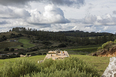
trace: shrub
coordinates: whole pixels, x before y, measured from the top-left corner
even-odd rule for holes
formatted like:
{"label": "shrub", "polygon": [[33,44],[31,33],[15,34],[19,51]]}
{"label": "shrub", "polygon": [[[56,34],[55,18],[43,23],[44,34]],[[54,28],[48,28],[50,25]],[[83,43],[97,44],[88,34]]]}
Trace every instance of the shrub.
{"label": "shrub", "polygon": [[9,51],[9,48],[5,48],[4,51]]}
{"label": "shrub", "polygon": [[43,53],[43,55],[46,55],[46,53]]}
{"label": "shrub", "polygon": [[14,51],[14,48],[11,48],[10,51]]}
{"label": "shrub", "polygon": [[66,47],[66,45],[62,43],[63,44],[59,44],[58,47],[63,48],[61,47]]}
{"label": "shrub", "polygon": [[107,42],[102,45],[102,49],[107,48],[105,47],[110,46],[114,43],[111,41],[109,41]]}
{"label": "shrub", "polygon": [[[57,60],[53,61],[52,59],[46,60],[45,59],[44,63],[40,63],[39,69],[40,67],[41,71],[37,73],[33,73],[25,75],[24,77],[100,77],[100,76],[95,68],[94,69],[91,65],[84,62],[75,57],[70,57],[72,58],[67,58],[63,60]],[[23,77],[22,75],[21,77]]]}
{"label": "shrub", "polygon": [[37,64],[29,60],[25,59],[24,60],[20,59],[19,59],[13,63],[6,63],[8,64],[4,66],[0,71],[1,76],[0,77],[100,77],[100,74],[99,76],[98,71],[89,64],[84,62],[81,60],[75,57],[70,57],[72,58],[66,58],[63,60],[57,60],[53,61],[52,59],[48,59],[46,60],[42,63]]}
{"label": "shrub", "polygon": [[21,45],[19,46],[23,47],[25,46]]}
{"label": "shrub", "polygon": [[101,48],[103,47],[98,47],[98,49],[97,50],[103,49]]}
{"label": "shrub", "polygon": [[38,55],[42,55],[42,53],[38,53]]}
{"label": "shrub", "polygon": [[20,77],[20,75],[23,75],[34,72],[35,70],[35,72],[38,71],[37,66],[35,63],[27,59],[17,59],[14,63],[10,63],[10,62],[5,64],[3,68],[0,70],[1,76],[0,77]]}
{"label": "shrub", "polygon": [[115,38],[114,43],[116,43],[116,39]]}

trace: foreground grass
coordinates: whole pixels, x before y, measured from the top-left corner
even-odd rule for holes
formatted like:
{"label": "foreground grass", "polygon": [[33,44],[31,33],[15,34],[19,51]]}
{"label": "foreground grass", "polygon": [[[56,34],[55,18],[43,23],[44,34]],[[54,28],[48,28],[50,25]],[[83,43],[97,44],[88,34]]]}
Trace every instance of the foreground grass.
{"label": "foreground grass", "polygon": [[98,57],[94,56],[82,55],[71,55],[72,57],[76,57],[84,61],[93,65],[94,67],[92,68],[97,68],[98,69],[98,73],[101,75],[102,75],[109,63],[109,57]]}
{"label": "foreground grass", "polygon": [[[71,57],[75,57],[79,58],[79,59],[84,61],[94,66],[95,67],[92,67],[97,69],[99,74],[102,75],[109,63],[109,58],[107,57],[97,57],[85,55],[71,55]],[[5,65],[3,64],[10,61],[12,63],[21,58],[12,58],[13,59],[3,59],[5,60],[1,59],[0,62],[0,67],[3,67]],[[46,55],[41,55],[43,56],[37,56],[27,57],[27,59],[34,61],[36,64],[38,60],[43,60],[45,56]],[[22,59],[26,59],[24,58],[22,58]]]}
{"label": "foreground grass", "polygon": [[21,57],[17,58],[5,59],[0,59],[0,68],[4,66],[5,63],[10,62],[12,63],[19,59],[23,59],[28,58],[26,59],[33,60],[36,64],[38,60],[43,60],[45,56],[46,55],[40,55],[38,56],[27,57],[23,57],[19,58]]}
{"label": "foreground grass", "polygon": [[24,59],[18,59],[13,63],[9,63],[5,64],[3,68],[1,69],[0,70],[0,76],[5,77],[54,77],[52,76],[57,77],[100,77],[100,76],[95,68],[89,64],[81,60],[76,57],[69,57],[71,58],[66,58],[63,60],[55,60],[55,61],[51,59],[48,59],[43,62],[44,63],[39,63],[39,64],[34,62],[33,60],[30,60],[26,58]]}

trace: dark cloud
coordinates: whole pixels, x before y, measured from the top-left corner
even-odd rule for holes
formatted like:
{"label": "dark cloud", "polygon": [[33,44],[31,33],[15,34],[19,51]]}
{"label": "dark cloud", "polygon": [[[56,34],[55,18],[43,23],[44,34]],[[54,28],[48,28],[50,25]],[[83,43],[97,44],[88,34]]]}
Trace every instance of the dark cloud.
{"label": "dark cloud", "polygon": [[116,11],[113,11],[113,14],[116,14]]}
{"label": "dark cloud", "polygon": [[0,4],[2,5],[9,6],[17,6],[15,7],[24,6],[27,4],[29,3],[27,2],[35,1],[40,2],[53,4],[58,5],[71,6],[79,8],[79,7],[85,3],[85,0],[0,0]]}
{"label": "dark cloud", "polygon": [[0,0],[0,4],[3,5],[8,6],[6,5],[17,6],[23,6],[29,2],[30,1],[35,1],[33,0]]}
{"label": "dark cloud", "polygon": [[85,0],[47,0],[43,2],[47,2],[50,3],[57,5],[63,5],[68,6],[79,7],[85,3]]}
{"label": "dark cloud", "polygon": [[2,21],[1,20],[0,25],[7,24],[7,22],[6,21]]}

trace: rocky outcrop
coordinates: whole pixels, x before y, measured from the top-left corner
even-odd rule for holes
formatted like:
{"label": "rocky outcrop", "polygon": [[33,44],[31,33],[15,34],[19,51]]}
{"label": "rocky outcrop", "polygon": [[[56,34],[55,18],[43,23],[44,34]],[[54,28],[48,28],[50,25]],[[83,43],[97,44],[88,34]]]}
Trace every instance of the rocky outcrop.
{"label": "rocky outcrop", "polygon": [[93,56],[97,56],[106,57],[115,57],[116,55],[116,46],[112,46],[112,47],[107,48],[99,50],[99,51],[94,53]]}
{"label": "rocky outcrop", "polygon": [[108,66],[101,77],[116,77],[116,57],[112,57],[111,59],[110,57],[110,61]]}

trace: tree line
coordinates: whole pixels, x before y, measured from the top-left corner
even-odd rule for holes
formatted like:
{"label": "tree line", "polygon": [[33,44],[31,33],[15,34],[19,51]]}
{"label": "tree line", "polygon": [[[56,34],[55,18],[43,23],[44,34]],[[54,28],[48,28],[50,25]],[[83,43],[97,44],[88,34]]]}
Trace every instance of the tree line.
{"label": "tree line", "polygon": [[27,37],[31,39],[31,41],[36,43],[37,40],[46,41],[52,41],[50,40],[54,41],[58,41],[64,43],[68,45],[89,45],[98,44],[102,44],[108,41],[113,41],[115,39],[115,35],[111,33],[107,33],[103,32],[104,33],[96,32],[98,33],[92,32],[91,33],[77,30],[78,31],[62,31],[56,32],[48,31],[44,31],[33,29],[29,29],[29,28],[27,29],[23,27],[17,27],[15,28],[14,28],[10,31],[14,31],[17,32],[21,34],[26,34]]}

